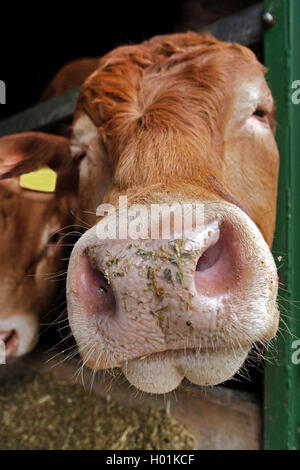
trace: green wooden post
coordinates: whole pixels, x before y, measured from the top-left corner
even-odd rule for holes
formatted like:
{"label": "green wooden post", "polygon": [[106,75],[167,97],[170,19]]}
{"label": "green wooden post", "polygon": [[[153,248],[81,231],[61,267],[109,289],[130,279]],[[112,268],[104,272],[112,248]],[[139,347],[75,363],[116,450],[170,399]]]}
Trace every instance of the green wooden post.
{"label": "green wooden post", "polygon": [[[265,12],[271,12],[276,18],[275,25],[266,31],[264,39],[265,65],[268,69],[267,78],[276,101],[277,132],[276,137],[281,157],[278,202],[277,225],[273,249],[274,257],[282,256],[277,262],[284,290],[279,289],[279,303],[281,307],[282,320],[280,324],[281,329],[274,344],[274,349],[268,351],[268,360],[265,365],[265,386],[264,405],[265,409],[264,430],[264,449],[300,449],[300,362],[300,341],[296,342],[300,335],[300,99],[300,86],[295,81],[300,79],[300,0],[264,0]],[[298,88],[292,88],[293,83]]]}

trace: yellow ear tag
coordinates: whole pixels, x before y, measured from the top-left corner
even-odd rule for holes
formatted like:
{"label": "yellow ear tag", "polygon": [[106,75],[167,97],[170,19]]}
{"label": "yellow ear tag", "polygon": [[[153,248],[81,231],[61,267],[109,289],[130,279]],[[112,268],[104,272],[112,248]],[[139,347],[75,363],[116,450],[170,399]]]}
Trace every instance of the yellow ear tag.
{"label": "yellow ear tag", "polygon": [[41,168],[32,172],[27,173],[20,176],[19,184],[22,188],[31,190],[35,191],[46,192],[55,192],[56,185],[57,179],[57,173],[49,167],[45,166]]}

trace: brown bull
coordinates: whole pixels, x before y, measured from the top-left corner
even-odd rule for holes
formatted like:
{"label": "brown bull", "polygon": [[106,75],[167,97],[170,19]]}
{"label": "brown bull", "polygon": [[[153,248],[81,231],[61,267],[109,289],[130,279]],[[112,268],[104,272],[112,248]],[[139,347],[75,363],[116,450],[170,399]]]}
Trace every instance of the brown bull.
{"label": "brown bull", "polygon": [[[274,337],[278,328],[277,289],[277,272],[270,250],[274,234],[279,156],[274,137],[274,102],[264,77],[265,69],[248,48],[219,41],[210,36],[190,33],[156,37],[139,45],[120,47],[103,57],[98,68],[82,85],[73,124],[72,152],[74,156],[84,155],[80,168],[80,202],[86,221],[93,225],[75,245],[69,267],[67,288],[69,319],[84,362],[93,369],[121,367],[128,380],[141,390],[160,393],[173,390],[185,376],[194,383],[206,385],[219,383],[231,377],[242,365],[252,345],[257,342],[264,343]],[[152,204],[203,207],[203,221],[186,223],[180,235],[171,216],[171,237],[162,236],[163,217],[150,226],[158,236],[154,237],[149,229],[149,211]],[[127,222],[133,221],[140,228],[125,238],[119,236],[103,237],[104,225],[113,227],[115,216],[122,214],[119,196],[128,197]],[[96,208],[106,202],[107,216],[96,219]],[[104,216],[103,207],[97,213]]]}

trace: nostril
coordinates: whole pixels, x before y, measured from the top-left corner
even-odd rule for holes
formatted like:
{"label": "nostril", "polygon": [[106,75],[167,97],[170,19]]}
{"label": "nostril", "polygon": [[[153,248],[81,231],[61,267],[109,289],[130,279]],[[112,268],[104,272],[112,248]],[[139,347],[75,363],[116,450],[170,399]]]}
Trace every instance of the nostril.
{"label": "nostril", "polygon": [[217,262],[221,255],[222,254],[223,246],[220,240],[220,238],[217,243],[214,245],[210,247],[202,254],[197,263],[196,270],[197,271],[204,271],[210,268]]}
{"label": "nostril", "polygon": [[86,312],[91,310],[95,313],[114,313],[116,304],[113,291],[102,271],[92,266],[90,261],[87,256],[81,256],[79,262],[76,284],[78,293],[86,305]]}
{"label": "nostril", "polygon": [[109,284],[103,273],[99,270],[92,268],[94,272],[93,273],[93,277],[98,294],[99,298],[98,306],[101,310],[106,312],[110,311],[112,313],[115,309],[115,299],[114,295],[113,290]]}
{"label": "nostril", "polygon": [[99,292],[102,294],[106,294],[108,292],[108,288],[103,286],[99,286]]}
{"label": "nostril", "polygon": [[219,238],[215,244],[211,246],[202,254],[197,263],[195,275],[195,286],[198,294],[213,296],[225,293],[236,287],[240,276],[240,262],[241,258],[240,251],[240,243],[237,238],[236,230],[231,226],[224,224],[221,228]]}

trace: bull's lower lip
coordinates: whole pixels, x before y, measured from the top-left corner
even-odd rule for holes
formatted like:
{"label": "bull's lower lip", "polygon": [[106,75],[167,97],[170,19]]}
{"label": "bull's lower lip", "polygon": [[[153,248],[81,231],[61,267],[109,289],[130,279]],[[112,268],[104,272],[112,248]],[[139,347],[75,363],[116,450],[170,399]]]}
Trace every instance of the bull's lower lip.
{"label": "bull's lower lip", "polygon": [[221,348],[217,350],[211,349],[191,349],[169,350],[159,353],[152,354],[142,360],[143,356],[136,359],[130,360],[121,366],[122,371],[129,382],[137,388],[145,392],[152,393],[167,393],[177,388],[185,377],[192,383],[202,386],[217,385],[231,378],[243,365],[250,348],[246,346],[235,349],[231,348]]}

